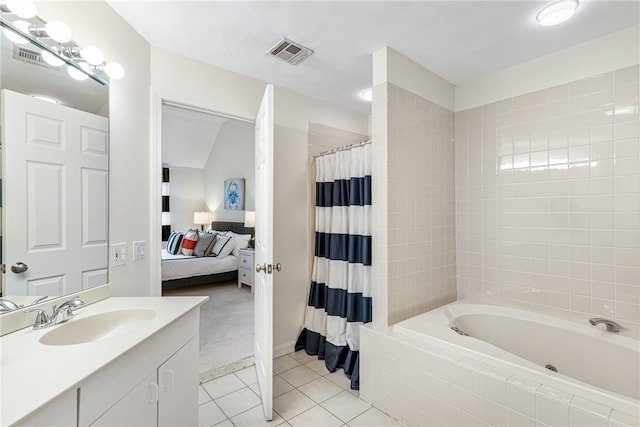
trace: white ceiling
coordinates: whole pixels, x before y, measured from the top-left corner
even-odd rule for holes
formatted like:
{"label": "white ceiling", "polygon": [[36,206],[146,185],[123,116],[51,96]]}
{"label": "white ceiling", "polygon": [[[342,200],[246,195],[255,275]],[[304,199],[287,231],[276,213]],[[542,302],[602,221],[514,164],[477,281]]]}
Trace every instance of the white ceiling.
{"label": "white ceiling", "polygon": [[[452,83],[460,84],[485,75],[638,23],[640,19],[639,1],[582,0],[574,18],[556,27],[541,27],[535,20],[536,11],[549,2],[531,1],[282,1],[143,1],[107,0],[112,7],[152,45],[288,88],[297,92],[340,104],[363,113],[369,113],[370,105],[358,98],[359,93],[371,84],[371,53],[385,46],[392,47]],[[315,50],[314,54],[296,67],[266,55],[267,51],[284,36]]]}
{"label": "white ceiling", "polygon": [[162,163],[172,166],[203,169],[208,159],[219,132],[222,127],[229,119],[211,114],[190,110],[168,105],[163,105],[162,110]]}

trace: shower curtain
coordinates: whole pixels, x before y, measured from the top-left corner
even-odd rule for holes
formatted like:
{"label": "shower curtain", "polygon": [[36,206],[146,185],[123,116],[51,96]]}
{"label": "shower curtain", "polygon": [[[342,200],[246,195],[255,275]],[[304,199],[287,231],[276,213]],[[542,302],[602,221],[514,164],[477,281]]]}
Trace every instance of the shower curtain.
{"label": "shower curtain", "polygon": [[319,359],[324,359],[327,368],[331,373],[342,367],[350,379],[352,389],[359,389],[359,326],[372,321],[371,265],[371,180],[372,168],[370,141],[318,156],[316,160],[315,248],[309,297],[305,315],[305,324],[296,344],[296,351],[303,349],[310,355],[317,355]]}

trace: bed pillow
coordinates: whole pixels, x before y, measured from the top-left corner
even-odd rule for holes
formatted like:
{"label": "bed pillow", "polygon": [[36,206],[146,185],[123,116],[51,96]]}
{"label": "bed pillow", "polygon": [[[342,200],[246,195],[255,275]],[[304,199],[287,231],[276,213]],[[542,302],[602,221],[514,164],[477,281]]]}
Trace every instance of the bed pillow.
{"label": "bed pillow", "polygon": [[200,232],[198,238],[196,245],[193,251],[193,254],[198,257],[203,257],[208,256],[214,243],[216,235],[215,233],[204,232]]}
{"label": "bed pillow", "polygon": [[249,246],[249,242],[251,238],[251,234],[240,234],[230,231],[226,235],[231,236],[234,244],[233,250],[232,252],[234,256],[239,257],[239,250],[247,248]]}
{"label": "bed pillow", "polygon": [[211,250],[210,256],[221,257],[227,256],[231,251],[233,249],[231,244],[231,237],[226,236],[216,235],[215,241]]}
{"label": "bed pillow", "polygon": [[181,245],[183,238],[183,234],[177,231],[173,231],[170,235],[167,244],[167,252],[173,255],[177,255],[180,251]]}
{"label": "bed pillow", "polygon": [[193,229],[189,229],[184,235],[182,242],[181,250],[182,254],[188,256],[192,256],[196,245],[198,240],[198,230]]}

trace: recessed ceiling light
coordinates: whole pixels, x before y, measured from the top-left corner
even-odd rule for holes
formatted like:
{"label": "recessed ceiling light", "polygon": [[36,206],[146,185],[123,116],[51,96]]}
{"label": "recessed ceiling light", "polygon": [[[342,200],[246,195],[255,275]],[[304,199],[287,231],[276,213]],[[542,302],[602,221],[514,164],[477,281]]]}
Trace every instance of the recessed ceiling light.
{"label": "recessed ceiling light", "polygon": [[360,97],[366,101],[371,102],[372,100],[372,90],[371,88],[367,88],[360,93]]}
{"label": "recessed ceiling light", "polygon": [[578,0],[563,0],[553,3],[539,11],[536,18],[539,23],[544,26],[551,26],[559,24],[567,20],[572,17],[579,4]]}

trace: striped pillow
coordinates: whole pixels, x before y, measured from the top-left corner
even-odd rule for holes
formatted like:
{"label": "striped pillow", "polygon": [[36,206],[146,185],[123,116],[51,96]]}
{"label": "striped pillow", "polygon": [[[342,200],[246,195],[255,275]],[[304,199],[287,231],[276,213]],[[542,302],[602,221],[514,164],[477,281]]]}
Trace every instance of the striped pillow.
{"label": "striped pillow", "polygon": [[173,255],[179,254],[180,249],[183,238],[183,234],[177,231],[173,231],[170,235],[167,244],[167,252]]}
{"label": "striped pillow", "polygon": [[185,234],[182,240],[182,244],[181,249],[182,254],[188,256],[192,256],[194,252],[194,249],[197,243],[199,235],[198,234],[198,230],[189,229]]}
{"label": "striped pillow", "polygon": [[230,253],[232,249],[231,242],[231,237],[226,236],[216,235],[216,238],[210,253],[210,256],[220,257],[224,257]]}

